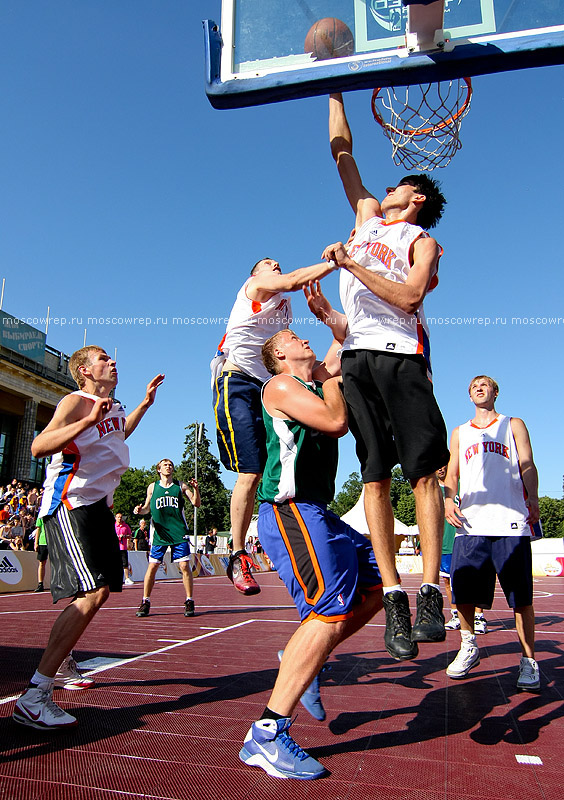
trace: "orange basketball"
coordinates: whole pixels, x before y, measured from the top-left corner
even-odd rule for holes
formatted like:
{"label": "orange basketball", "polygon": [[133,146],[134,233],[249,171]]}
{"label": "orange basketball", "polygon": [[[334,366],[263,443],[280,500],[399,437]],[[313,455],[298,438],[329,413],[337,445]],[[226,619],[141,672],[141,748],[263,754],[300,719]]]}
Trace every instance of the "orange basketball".
{"label": "orange basketball", "polygon": [[322,60],[349,56],[353,54],[355,47],[353,34],[344,22],[336,18],[324,18],[314,23],[307,34],[304,45],[304,52],[312,53],[317,60]]}

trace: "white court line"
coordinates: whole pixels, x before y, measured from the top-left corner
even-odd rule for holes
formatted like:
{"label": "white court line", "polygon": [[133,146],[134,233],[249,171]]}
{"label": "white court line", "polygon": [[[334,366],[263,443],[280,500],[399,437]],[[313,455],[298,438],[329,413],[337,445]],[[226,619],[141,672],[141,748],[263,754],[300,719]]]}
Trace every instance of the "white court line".
{"label": "white court line", "polygon": [[[197,642],[224,632],[230,631],[256,621],[257,620],[250,619],[227,627],[205,633],[187,640],[176,640],[173,644],[142,654],[115,661],[110,664],[104,665],[85,672],[85,675],[91,675],[106,671],[110,669],[137,661],[157,655],[187,644]],[[16,700],[21,695],[18,694],[13,696],[0,699],[0,706]]]}

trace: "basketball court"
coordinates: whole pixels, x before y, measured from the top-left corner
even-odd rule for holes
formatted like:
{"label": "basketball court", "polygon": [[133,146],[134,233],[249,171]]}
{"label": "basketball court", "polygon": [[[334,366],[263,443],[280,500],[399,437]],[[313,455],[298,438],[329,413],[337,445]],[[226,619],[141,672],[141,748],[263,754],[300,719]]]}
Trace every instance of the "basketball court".
{"label": "basketball court", "polygon": [[[84,635],[75,654],[82,667],[97,680],[87,692],[56,690],[54,699],[77,717],[80,726],[66,733],[48,734],[13,723],[10,717],[14,698],[23,690],[38,661],[57,611],[48,594],[0,595],[0,623],[3,633],[0,721],[1,736],[0,797],[6,800],[172,800],[268,798],[344,798],[422,800],[561,800],[564,715],[562,685],[564,626],[564,583],[562,578],[535,578],[537,655],[543,688],[540,694],[519,693],[515,688],[519,650],[512,615],[498,589],[493,610],[487,613],[490,632],[478,638],[482,661],[465,680],[448,680],[444,671],[459,647],[459,632],[448,632],[446,643],[422,645],[415,662],[394,662],[383,648],[383,613],[333,654],[322,680],[322,696],[328,714],[325,723],[315,722],[300,705],[292,731],[295,739],[330,770],[330,776],[318,781],[283,781],[240,763],[238,752],[249,726],[263,711],[278,670],[277,650],[283,647],[298,623],[296,611],[276,572],[258,575],[262,593],[249,599],[237,594],[224,577],[195,580],[197,617],[184,619],[181,582],[160,582],[155,587],[151,615],[143,620],[134,617],[142,590],[139,584],[111,597]],[[403,580],[414,607],[418,575]]]}

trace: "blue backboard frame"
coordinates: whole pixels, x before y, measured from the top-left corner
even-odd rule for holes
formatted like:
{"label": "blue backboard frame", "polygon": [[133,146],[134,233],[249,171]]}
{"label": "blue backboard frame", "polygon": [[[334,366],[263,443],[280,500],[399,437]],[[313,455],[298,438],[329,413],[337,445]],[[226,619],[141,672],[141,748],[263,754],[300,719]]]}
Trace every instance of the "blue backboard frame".
{"label": "blue backboard frame", "polygon": [[[204,20],[205,52],[205,89],[212,106],[219,109],[245,107],[325,94],[330,92],[430,82],[484,74],[564,63],[564,2],[557,2],[557,24],[535,29],[498,33],[490,18],[490,8],[504,0],[478,0],[483,13],[473,23],[448,30],[449,18],[445,11],[445,31],[451,39],[446,49],[407,53],[404,30],[391,31],[387,40],[375,41],[373,34],[358,23],[360,12],[372,2],[395,4],[400,0],[348,0],[348,14],[354,4],[356,52],[352,57],[310,62],[307,56],[298,54],[279,59],[249,59],[242,65],[232,63],[236,51],[234,10],[239,0],[225,0],[222,21],[225,36],[213,20]],[[345,0],[332,0],[333,8],[341,2]]]}

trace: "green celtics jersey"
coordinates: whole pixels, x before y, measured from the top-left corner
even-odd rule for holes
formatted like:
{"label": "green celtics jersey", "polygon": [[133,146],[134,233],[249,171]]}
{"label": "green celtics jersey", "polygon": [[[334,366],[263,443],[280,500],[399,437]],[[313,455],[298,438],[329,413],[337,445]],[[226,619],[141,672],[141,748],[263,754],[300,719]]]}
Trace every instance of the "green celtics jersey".
{"label": "green celtics jersey", "polygon": [[[270,416],[263,405],[263,417],[266,429],[267,460],[257,497],[261,502],[280,503],[290,500],[326,504],[333,501],[338,458],[338,445],[337,440],[298,422],[287,419],[280,419]],[[295,378],[309,390],[323,398],[321,383],[309,384]]]}
{"label": "green celtics jersey", "polygon": [[184,512],[184,496],[179,483],[175,481],[165,489],[158,480],[154,485],[152,496],[150,501],[151,521],[151,543],[157,545],[172,545],[180,543],[188,537],[188,532]]}

